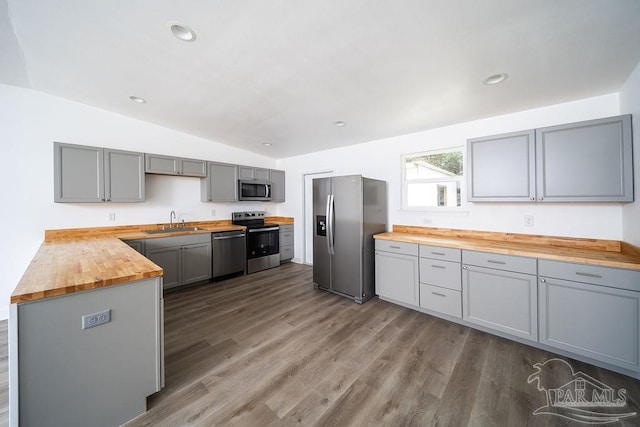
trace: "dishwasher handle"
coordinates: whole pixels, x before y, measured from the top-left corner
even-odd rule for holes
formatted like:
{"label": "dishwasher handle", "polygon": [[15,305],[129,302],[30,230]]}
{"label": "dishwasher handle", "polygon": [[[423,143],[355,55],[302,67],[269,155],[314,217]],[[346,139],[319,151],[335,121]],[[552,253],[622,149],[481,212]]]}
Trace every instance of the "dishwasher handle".
{"label": "dishwasher handle", "polygon": [[213,237],[213,240],[224,240],[236,238],[241,238],[245,237],[245,234],[240,234],[236,235],[226,236],[217,237]]}

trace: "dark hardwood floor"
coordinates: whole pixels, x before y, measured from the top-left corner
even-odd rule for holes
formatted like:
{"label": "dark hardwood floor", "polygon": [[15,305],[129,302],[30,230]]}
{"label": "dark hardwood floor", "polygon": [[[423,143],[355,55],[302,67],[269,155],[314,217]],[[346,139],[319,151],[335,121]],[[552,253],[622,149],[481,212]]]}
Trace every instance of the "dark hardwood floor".
{"label": "dark hardwood floor", "polygon": [[[165,315],[166,387],[149,398],[148,412],[125,426],[201,426],[224,425],[253,426],[363,426],[528,426],[586,425],[552,415],[533,415],[534,410],[546,404],[545,394],[526,381],[534,371],[533,365],[558,356],[376,299],[360,305],[344,298],[312,289],[312,268],[288,263],[280,268],[165,294]],[[640,386],[637,380],[563,357],[574,368],[616,389],[627,389],[627,412],[639,411]],[[0,421],[6,416],[6,378],[0,378]],[[0,344],[0,375],[6,375],[6,338]],[[621,426],[638,425],[640,417],[634,416],[610,425]]]}

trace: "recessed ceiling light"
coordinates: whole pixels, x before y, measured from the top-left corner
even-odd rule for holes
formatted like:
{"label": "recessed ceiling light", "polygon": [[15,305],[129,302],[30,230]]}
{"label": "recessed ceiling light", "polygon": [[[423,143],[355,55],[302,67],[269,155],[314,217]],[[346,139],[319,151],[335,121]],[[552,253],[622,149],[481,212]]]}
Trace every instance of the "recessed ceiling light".
{"label": "recessed ceiling light", "polygon": [[483,84],[486,85],[495,85],[500,83],[504,81],[508,78],[508,74],[504,73],[498,73],[500,74],[495,74],[490,76],[483,80]]}
{"label": "recessed ceiling light", "polygon": [[144,104],[148,103],[147,102],[145,99],[137,96],[129,96],[129,99],[137,103]]}
{"label": "recessed ceiling light", "polygon": [[266,142],[264,142],[263,145],[267,147],[273,146],[272,145],[272,143]]}
{"label": "recessed ceiling light", "polygon": [[335,126],[342,127],[346,125],[346,122],[342,121],[335,121],[334,124]]}
{"label": "recessed ceiling light", "polygon": [[195,40],[196,36],[195,32],[186,25],[175,22],[169,22],[168,24],[174,36],[181,40],[190,42]]}

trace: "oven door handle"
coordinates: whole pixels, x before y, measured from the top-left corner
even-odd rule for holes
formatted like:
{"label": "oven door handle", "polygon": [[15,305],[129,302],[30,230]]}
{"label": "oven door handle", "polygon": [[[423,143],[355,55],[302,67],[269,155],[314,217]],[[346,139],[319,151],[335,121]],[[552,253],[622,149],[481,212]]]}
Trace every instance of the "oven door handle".
{"label": "oven door handle", "polygon": [[258,229],[249,229],[248,232],[251,233],[263,232],[270,231],[274,231],[279,230],[279,226],[275,226],[277,227],[262,228]]}

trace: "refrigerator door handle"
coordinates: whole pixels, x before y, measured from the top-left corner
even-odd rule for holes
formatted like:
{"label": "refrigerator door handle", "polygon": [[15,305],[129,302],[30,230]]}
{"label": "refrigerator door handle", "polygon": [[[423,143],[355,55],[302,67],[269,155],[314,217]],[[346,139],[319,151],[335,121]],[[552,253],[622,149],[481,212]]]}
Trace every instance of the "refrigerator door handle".
{"label": "refrigerator door handle", "polygon": [[334,214],[334,196],[331,194],[327,196],[326,216],[327,220],[327,247],[329,255],[334,255],[334,220],[333,216]]}

